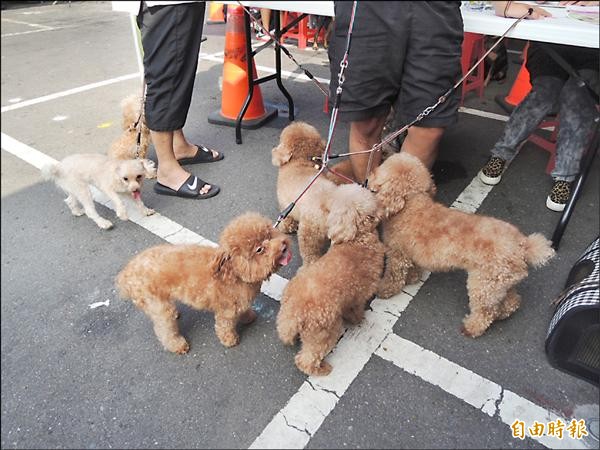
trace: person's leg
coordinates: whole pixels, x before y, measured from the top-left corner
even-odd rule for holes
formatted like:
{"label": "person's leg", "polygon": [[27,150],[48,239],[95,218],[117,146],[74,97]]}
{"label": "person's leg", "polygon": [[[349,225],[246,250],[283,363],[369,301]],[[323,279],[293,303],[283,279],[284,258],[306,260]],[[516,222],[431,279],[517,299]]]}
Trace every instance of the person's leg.
{"label": "person's leg", "polygon": [[270,24],[271,13],[271,9],[265,8],[261,8],[260,11],[262,24],[264,28],[268,31],[272,30],[271,29]]}
{"label": "person's leg", "polygon": [[[572,182],[579,172],[580,162],[595,124],[594,119],[598,114],[591,96],[585,87],[579,87],[574,79],[569,78],[562,90],[559,97],[559,128],[556,149],[556,158],[555,167],[551,175],[555,179]],[[581,70],[582,75],[594,85],[598,79],[598,72]]]}
{"label": "person's leg", "polygon": [[[382,130],[387,116],[385,115],[363,120],[351,122],[349,138],[349,153],[355,153],[371,149],[376,144],[380,142]],[[367,171],[369,159],[369,153],[350,155],[351,164],[353,168],[354,178],[357,182],[362,183],[368,176]],[[380,150],[373,153],[370,167],[371,171],[377,167],[381,161],[381,152]]]}
{"label": "person's leg", "polygon": [[506,161],[511,160],[516,154],[519,144],[527,138],[538,126],[541,122],[555,107],[560,92],[565,81],[558,78],[545,76],[541,76],[534,79],[532,89],[525,99],[513,110],[500,138],[496,143],[491,151],[492,155],[500,158]]}
{"label": "person's leg", "polygon": [[[176,159],[180,160],[184,158],[191,158],[195,156],[200,150],[197,145],[192,144],[186,139],[182,129],[178,129],[173,132],[173,148]],[[219,157],[219,152],[211,149],[212,157],[215,158]]]}
{"label": "person's leg", "polygon": [[414,126],[408,129],[407,135],[402,145],[401,150],[419,158],[430,171],[437,157],[439,143],[443,135],[445,128],[429,128]]}
{"label": "person's leg", "polygon": [[[164,186],[166,186],[176,191],[186,182],[190,175],[179,163],[176,158],[173,149],[174,136],[177,132],[168,131],[162,132],[151,131],[152,138],[159,162],[157,172],[157,181]],[[211,188],[211,184],[206,184],[200,188],[199,194],[205,194],[209,192]]]}
{"label": "person's leg", "polygon": [[[409,36],[408,47],[402,73],[402,85],[400,94],[394,106],[397,107],[397,119],[403,124],[410,123],[448,91],[460,76],[461,70],[461,47],[464,35],[460,4],[456,2],[406,2],[411,5],[410,24],[406,31]],[[418,157],[427,168],[431,169],[437,157],[439,144],[445,129],[457,122],[459,97],[455,90],[441,103],[414,126],[408,129],[408,133],[402,144],[401,150]],[[428,30],[427,34],[421,31]]]}
{"label": "person's leg", "polygon": [[537,76],[532,82],[532,90],[512,112],[500,138],[492,148],[490,158],[478,175],[482,182],[489,185],[495,185],[500,182],[506,163],[514,158],[521,144],[538,126],[545,117],[554,110],[561,89],[564,82],[561,78],[546,76]]}
{"label": "person's leg", "polygon": [[[182,168],[178,161],[181,157],[194,156],[196,147],[187,143],[182,131],[190,106],[201,39],[205,7],[204,3],[194,3],[150,8],[145,6],[137,20],[142,32],[142,41],[144,48],[144,65],[147,88],[145,110],[147,124],[150,129],[158,160],[157,185],[178,191],[190,177],[189,173]],[[199,194],[205,194],[211,189],[211,185],[205,184],[191,190],[199,189]]]}

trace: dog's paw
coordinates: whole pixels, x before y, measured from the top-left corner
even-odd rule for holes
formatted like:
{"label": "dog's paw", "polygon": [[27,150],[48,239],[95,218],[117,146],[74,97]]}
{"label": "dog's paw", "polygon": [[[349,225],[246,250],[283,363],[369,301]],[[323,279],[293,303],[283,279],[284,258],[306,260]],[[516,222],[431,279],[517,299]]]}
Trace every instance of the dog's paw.
{"label": "dog's paw", "polygon": [[399,292],[401,292],[394,289],[389,288],[384,286],[379,288],[376,293],[376,296],[381,299],[388,299],[390,298]]}
{"label": "dog's paw", "polygon": [[483,335],[487,328],[483,328],[480,326],[476,326],[467,322],[468,323],[463,323],[463,324],[460,329],[460,333],[465,336],[467,337],[476,338],[482,335]]}
{"label": "dog's paw", "polygon": [[172,352],[178,354],[184,354],[188,352],[190,347],[186,339],[181,336],[180,337],[176,339],[170,344],[168,349]]}
{"label": "dog's paw", "polygon": [[311,376],[325,376],[329,374],[332,370],[332,366],[328,363],[324,361],[318,361],[313,360],[309,362],[305,361],[300,354],[295,356],[295,362],[298,369],[304,373]]}
{"label": "dog's paw", "polygon": [[122,220],[123,221],[128,221],[129,219],[128,215],[126,211],[127,210],[118,210],[116,213],[118,218]]}
{"label": "dog's paw", "polygon": [[233,347],[239,344],[239,337],[237,334],[231,333],[227,333],[219,337],[220,340],[222,344],[226,347]]}
{"label": "dog's paw", "polygon": [[324,361],[322,361],[320,365],[315,371],[313,375],[320,376],[325,376],[330,374],[332,370],[332,365]]}
{"label": "dog's paw", "polygon": [[113,227],[113,223],[106,219],[100,218],[96,220],[96,224],[101,228],[107,230],[112,228]]}

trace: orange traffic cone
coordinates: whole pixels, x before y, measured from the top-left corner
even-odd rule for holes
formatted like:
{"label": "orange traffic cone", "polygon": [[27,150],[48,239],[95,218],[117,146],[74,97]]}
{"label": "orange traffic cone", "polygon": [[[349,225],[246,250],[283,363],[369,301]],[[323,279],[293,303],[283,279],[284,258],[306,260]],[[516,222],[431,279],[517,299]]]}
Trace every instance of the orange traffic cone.
{"label": "orange traffic cone", "polygon": [[[209,114],[208,123],[231,126],[236,126],[236,121],[246,100],[249,91],[248,66],[246,59],[246,37],[244,29],[243,7],[229,5],[226,29],[223,75],[221,110]],[[257,128],[276,116],[278,111],[274,108],[265,109],[261,92],[259,85],[254,85],[252,97],[241,122],[241,127],[251,129]],[[252,59],[252,76],[256,80],[256,68]]]}
{"label": "orange traffic cone", "polygon": [[508,95],[503,98],[500,95],[496,96],[496,101],[506,110],[510,112],[528,95],[532,88],[530,81],[530,75],[526,67],[526,54],[520,70],[514,83]]}
{"label": "orange traffic cone", "polygon": [[210,24],[225,23],[225,18],[223,10],[225,6],[221,3],[214,2],[210,2],[209,12],[209,16],[206,23]]}

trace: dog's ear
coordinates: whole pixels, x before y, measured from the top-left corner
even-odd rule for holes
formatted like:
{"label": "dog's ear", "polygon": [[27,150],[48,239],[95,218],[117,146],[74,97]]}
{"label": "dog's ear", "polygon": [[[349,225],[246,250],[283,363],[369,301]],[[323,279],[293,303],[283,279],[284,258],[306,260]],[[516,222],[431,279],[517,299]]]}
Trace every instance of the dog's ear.
{"label": "dog's ear", "polygon": [[153,179],[157,177],[157,170],[155,164],[152,160],[146,159],[142,159],[140,160],[143,166],[145,173],[145,178],[149,179]]}
{"label": "dog's ear", "polygon": [[335,203],[332,207],[327,218],[327,232],[329,239],[335,244],[353,240],[358,230],[358,225],[360,218],[357,209],[349,207],[340,203]]}
{"label": "dog's ear", "polygon": [[293,153],[290,148],[281,143],[272,149],[272,163],[274,166],[279,167],[287,163],[291,158]]}
{"label": "dog's ear", "polygon": [[231,256],[228,251],[222,249],[218,249],[210,263],[211,274],[216,277],[225,277],[229,274],[231,270],[231,266],[230,262],[231,260]]}

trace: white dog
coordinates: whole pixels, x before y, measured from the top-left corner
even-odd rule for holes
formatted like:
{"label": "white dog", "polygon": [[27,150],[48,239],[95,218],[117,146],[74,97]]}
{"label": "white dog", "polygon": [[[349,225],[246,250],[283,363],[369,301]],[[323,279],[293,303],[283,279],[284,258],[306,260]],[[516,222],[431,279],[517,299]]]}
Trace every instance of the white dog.
{"label": "white dog", "polygon": [[65,200],[73,215],[78,216],[85,214],[101,228],[108,229],[113,226],[112,222],[99,216],[95,208],[89,185],[93,185],[107,195],[115,207],[117,216],[123,220],[128,220],[126,208],[119,194],[128,193],[132,196],[143,215],[152,215],[155,211],[146,207],[141,200],[141,188],[144,178],[155,178],[156,170],[152,161],[145,159],[121,160],[113,159],[101,154],[91,153],[89,154],[75,154],[67,157],[60,162],[44,166],[41,170],[45,179],[52,180],[69,195]]}

